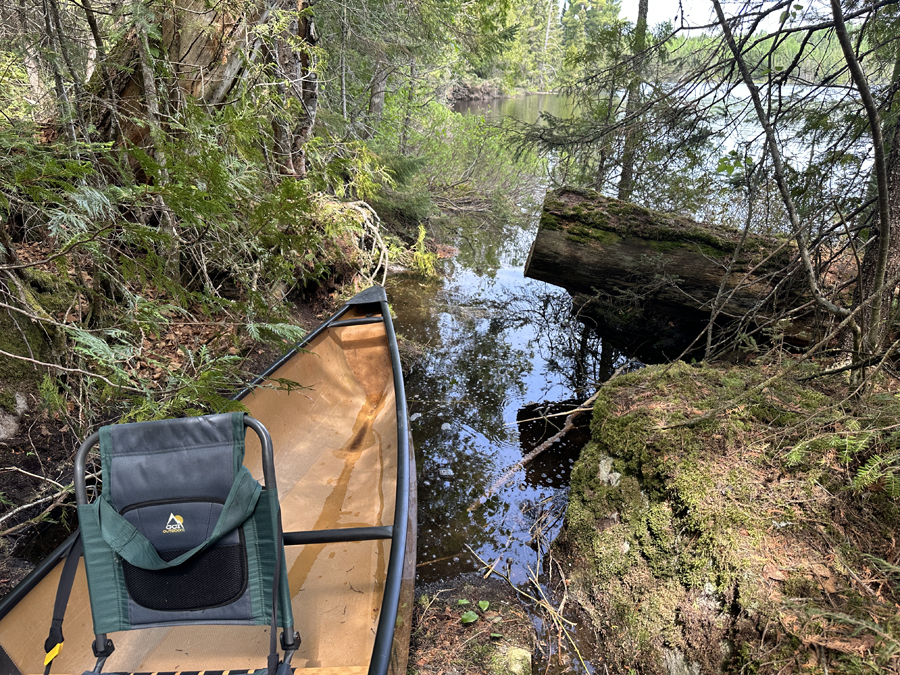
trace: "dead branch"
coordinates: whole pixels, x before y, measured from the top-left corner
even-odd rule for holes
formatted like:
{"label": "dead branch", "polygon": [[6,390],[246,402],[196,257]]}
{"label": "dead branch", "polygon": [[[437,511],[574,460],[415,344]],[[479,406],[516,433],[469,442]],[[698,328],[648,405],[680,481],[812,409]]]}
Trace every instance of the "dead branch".
{"label": "dead branch", "polygon": [[38,365],[57,369],[66,372],[80,374],[99,379],[115,388],[136,393],[145,393],[141,390],[130,386],[114,383],[108,379],[101,375],[77,368],[69,368],[56,364],[48,363],[0,350],[0,356],[3,356],[32,363]]}
{"label": "dead branch", "polygon": [[49,478],[32,473],[18,467],[7,467],[0,469],[0,471],[13,471],[41,480],[48,482],[54,485],[63,490],[67,490],[68,488],[60,483]]}
{"label": "dead branch", "polygon": [[[62,498],[70,492],[72,488],[69,487],[26,504],[20,506],[14,509],[0,518],[0,523],[4,522],[16,514],[33,507],[44,503]],[[8,530],[0,533],[0,537],[11,532],[10,531]],[[14,530],[20,526],[15,526]]]}
{"label": "dead branch", "polygon": [[484,495],[470,505],[468,511],[475,511],[493,495],[510,477],[523,468],[537,456],[565,436],[574,426],[574,419],[583,412],[589,410],[607,384],[623,370],[624,366],[616,370],[609,380],[605,383],[589,398],[582,403],[572,412],[567,417],[561,430],[538,446],[510,468],[488,488]]}

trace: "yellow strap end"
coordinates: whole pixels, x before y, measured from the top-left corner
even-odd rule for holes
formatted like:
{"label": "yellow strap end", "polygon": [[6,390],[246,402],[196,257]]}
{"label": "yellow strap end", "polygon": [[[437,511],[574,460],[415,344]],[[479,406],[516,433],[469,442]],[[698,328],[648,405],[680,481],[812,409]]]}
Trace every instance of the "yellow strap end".
{"label": "yellow strap end", "polygon": [[56,645],[46,654],[44,664],[45,666],[51,662],[61,651],[64,643],[61,642]]}

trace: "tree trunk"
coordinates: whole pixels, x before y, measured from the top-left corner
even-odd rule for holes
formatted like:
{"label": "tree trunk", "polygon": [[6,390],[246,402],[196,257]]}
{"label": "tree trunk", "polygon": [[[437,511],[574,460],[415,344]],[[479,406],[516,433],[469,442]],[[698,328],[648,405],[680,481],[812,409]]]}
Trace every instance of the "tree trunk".
{"label": "tree trunk", "polygon": [[405,155],[407,150],[408,132],[411,125],[416,86],[417,72],[415,57],[411,56],[409,60],[409,82],[405,104],[404,119],[400,131],[398,151],[400,155]]}
{"label": "tree trunk", "polygon": [[639,0],[638,17],[636,26],[633,52],[634,58],[634,77],[628,90],[625,114],[625,134],[621,173],[618,191],[618,199],[625,201],[630,200],[634,187],[634,168],[637,146],[637,121],[632,119],[639,108],[641,89],[643,82],[643,68],[642,64],[645,57],[648,8],[648,0]]}
{"label": "tree trunk", "polygon": [[300,74],[299,86],[295,88],[294,94],[298,97],[302,106],[303,113],[295,127],[292,147],[295,168],[299,177],[305,177],[307,173],[307,163],[304,145],[311,139],[317,115],[318,99],[318,81],[316,71],[316,65],[312,50],[318,41],[314,18],[307,10],[312,4],[307,0],[302,0],[297,4],[301,14],[297,26],[297,35],[307,48],[300,50],[298,55]]}
{"label": "tree trunk", "polygon": [[347,104],[347,96],[346,73],[347,69],[346,58],[346,44],[349,31],[349,23],[347,17],[347,8],[344,4],[341,21],[341,37],[340,60],[339,66],[340,72],[340,91],[342,116],[346,121],[348,117]]}
{"label": "tree trunk", "polygon": [[47,99],[47,92],[40,74],[40,62],[30,41],[30,35],[29,24],[26,6],[24,0],[20,0],[17,4],[17,14],[23,39],[22,47],[23,51],[23,60],[35,111],[35,121],[42,122],[48,118],[49,103]]}
{"label": "tree trunk", "polygon": [[[884,262],[883,279],[888,281],[897,279],[900,274],[900,236],[890,236],[890,232],[900,231],[900,145],[896,133],[887,160],[885,173],[887,202],[890,227],[888,235],[889,239]],[[878,268],[877,262],[880,254],[879,244],[882,240],[882,231],[878,217],[873,223],[874,237],[865,250],[860,271],[860,277],[854,296],[854,306],[858,306],[861,302],[875,291]],[[880,325],[875,327],[875,334],[870,339],[869,350],[876,352],[883,343],[892,324],[891,317],[891,308],[897,292],[897,282],[882,289],[879,309]],[[868,308],[864,308],[860,313],[859,323],[864,335],[872,333],[872,311]]]}
{"label": "tree trunk", "polygon": [[[180,63],[175,84],[179,98],[188,98],[209,106],[221,106],[244,75],[248,63],[253,63],[265,52],[262,40],[254,37],[254,29],[268,21],[275,9],[282,9],[283,0],[270,0],[264,4],[251,5],[242,13],[235,13],[232,6],[214,5],[212,10],[204,0],[186,0],[160,23],[162,56],[168,63]],[[142,147],[150,132],[140,120],[145,117],[144,84],[139,69],[139,47],[136,34],[132,31],[131,35],[121,40],[107,56],[108,68],[97,68],[89,84],[90,92],[101,97],[111,87],[116,100],[115,109],[120,114],[123,140]],[[92,112],[92,121],[99,137],[105,140],[114,140],[114,120],[107,105],[96,107]]]}
{"label": "tree trunk", "polygon": [[[275,67],[276,85],[285,102],[291,99],[299,101],[302,113],[292,112],[272,121],[275,158],[282,173],[304,177],[306,170],[305,143],[310,139],[317,114],[318,86],[312,49],[317,40],[314,21],[307,0],[292,5],[285,0],[268,0],[263,4],[245,5],[245,12],[235,12],[233,6],[211,5],[203,0],[188,0],[166,14],[160,23],[160,60],[173,65],[171,79],[164,88],[147,80],[141,66],[141,39],[136,30],[121,40],[105,60],[108,67],[97,68],[88,86],[97,99],[108,99],[91,110],[91,121],[99,139],[140,147],[153,145],[154,124],[141,122],[160,115],[159,103],[164,97],[176,108],[185,100],[192,100],[211,108],[223,105],[247,71],[247,66],[268,57]],[[270,40],[261,36],[256,28],[265,24],[279,11],[294,13],[287,29],[292,35]],[[89,3],[84,3],[85,12],[91,13]]]}
{"label": "tree trunk", "polygon": [[385,100],[386,88],[389,72],[385,63],[377,61],[375,65],[375,69],[369,89],[368,124],[369,130],[368,137],[372,132],[382,118]]}
{"label": "tree trunk", "polygon": [[[891,116],[889,124],[882,125],[881,116],[853,47],[844,22],[840,6],[832,0],[832,9],[835,20],[835,31],[853,80],[867,113],[874,151],[872,178],[877,207],[873,216],[873,236],[865,250],[854,298],[854,307],[858,306],[868,297],[874,295],[878,297],[860,311],[858,321],[863,334],[866,338],[866,350],[869,356],[880,352],[892,324],[891,309],[898,285],[895,281],[900,273],[900,238],[896,234],[900,221],[900,150],[896,130],[896,118]],[[895,89],[900,79],[900,56],[895,62],[892,81]],[[889,156],[885,159],[885,145],[890,142]],[[890,110],[890,100],[886,108]]]}
{"label": "tree trunk", "polygon": [[869,356],[879,351],[887,328],[885,319],[889,314],[889,304],[894,288],[885,288],[891,258],[895,267],[900,261],[896,245],[892,243],[888,183],[888,170],[885,158],[881,118],[858,59],[855,53],[845,25],[839,0],[830,0],[835,24],[835,31],[851,76],[866,112],[873,144],[874,158],[873,170],[875,174],[877,186],[878,216],[877,234],[865,256],[873,258],[867,266],[864,258],[861,279],[858,285],[861,289],[860,301],[872,295],[876,298],[866,307],[857,321],[861,326]]}
{"label": "tree trunk", "polygon": [[546,68],[547,52],[554,5],[556,4],[554,0],[549,0],[548,5],[548,11],[542,54],[540,77],[540,87],[542,92],[546,90],[545,70]]}
{"label": "tree trunk", "polygon": [[140,70],[143,84],[148,126],[159,167],[157,187],[160,191],[155,200],[155,205],[159,214],[160,229],[169,236],[169,241],[162,252],[166,263],[166,275],[173,279],[180,279],[180,249],[178,233],[171,213],[166,204],[161,192],[169,181],[165,151],[165,133],[160,122],[159,98],[147,28],[141,21],[136,25]]}
{"label": "tree trunk", "polygon": [[74,118],[74,111],[69,98],[55,54],[59,53],[60,49],[59,43],[60,35],[53,21],[52,14],[48,0],[43,0],[43,13],[45,33],[53,48],[54,54],[49,57],[49,63],[53,77],[58,101],[60,116],[72,147],[76,147],[77,141],[77,136]]}
{"label": "tree trunk", "polygon": [[654,211],[589,192],[564,189],[547,194],[539,227],[525,267],[525,276],[563,287],[572,294],[598,299],[607,315],[616,314],[642,335],[675,329],[683,334],[673,341],[667,357],[674,357],[706,327],[713,309],[717,311],[723,325],[750,315],[762,322],[784,310],[798,306],[807,298],[804,285],[789,274],[796,251],[782,240],[748,233],[742,241],[743,232]]}

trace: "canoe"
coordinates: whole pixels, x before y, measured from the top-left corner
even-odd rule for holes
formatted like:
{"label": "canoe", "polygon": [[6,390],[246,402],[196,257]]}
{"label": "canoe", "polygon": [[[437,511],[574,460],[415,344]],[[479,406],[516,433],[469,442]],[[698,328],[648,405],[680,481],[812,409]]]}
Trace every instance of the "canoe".
{"label": "canoe", "polygon": [[[236,397],[271,433],[285,536],[285,556],[295,624],[303,642],[291,661],[295,671],[311,675],[406,673],[415,566],[416,514],[415,471],[398,350],[384,289],[375,287],[362,291]],[[111,634],[117,648],[102,670],[107,673],[240,673],[265,668],[269,627],[196,625],[136,630]],[[72,539],[55,551],[0,602],[0,675],[43,673],[44,643],[50,623],[59,576]],[[95,667],[91,644],[94,637],[85,574],[80,560],[64,623],[65,647],[52,664],[53,675],[80,674]],[[259,443],[253,433],[247,435],[245,465],[258,480],[262,474]],[[300,385],[287,391],[266,384],[284,378]]]}

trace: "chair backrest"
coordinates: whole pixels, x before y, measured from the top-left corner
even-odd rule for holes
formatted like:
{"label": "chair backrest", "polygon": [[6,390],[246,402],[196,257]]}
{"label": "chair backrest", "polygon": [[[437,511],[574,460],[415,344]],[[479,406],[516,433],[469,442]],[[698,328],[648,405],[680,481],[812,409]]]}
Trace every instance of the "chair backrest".
{"label": "chair backrest", "polygon": [[[275,570],[281,568],[277,588],[277,623],[292,633],[293,629],[276,488],[268,482],[275,469],[266,466],[267,485],[263,488],[243,465],[244,452],[245,414],[238,413],[107,426],[99,432],[103,494],[88,504],[84,484],[84,458],[77,462],[76,493],[95,634],[146,627],[210,623],[262,625],[272,623]],[[265,445],[272,446],[266,431],[258,422],[248,419]],[[271,462],[271,451],[263,453],[265,462]]]}

